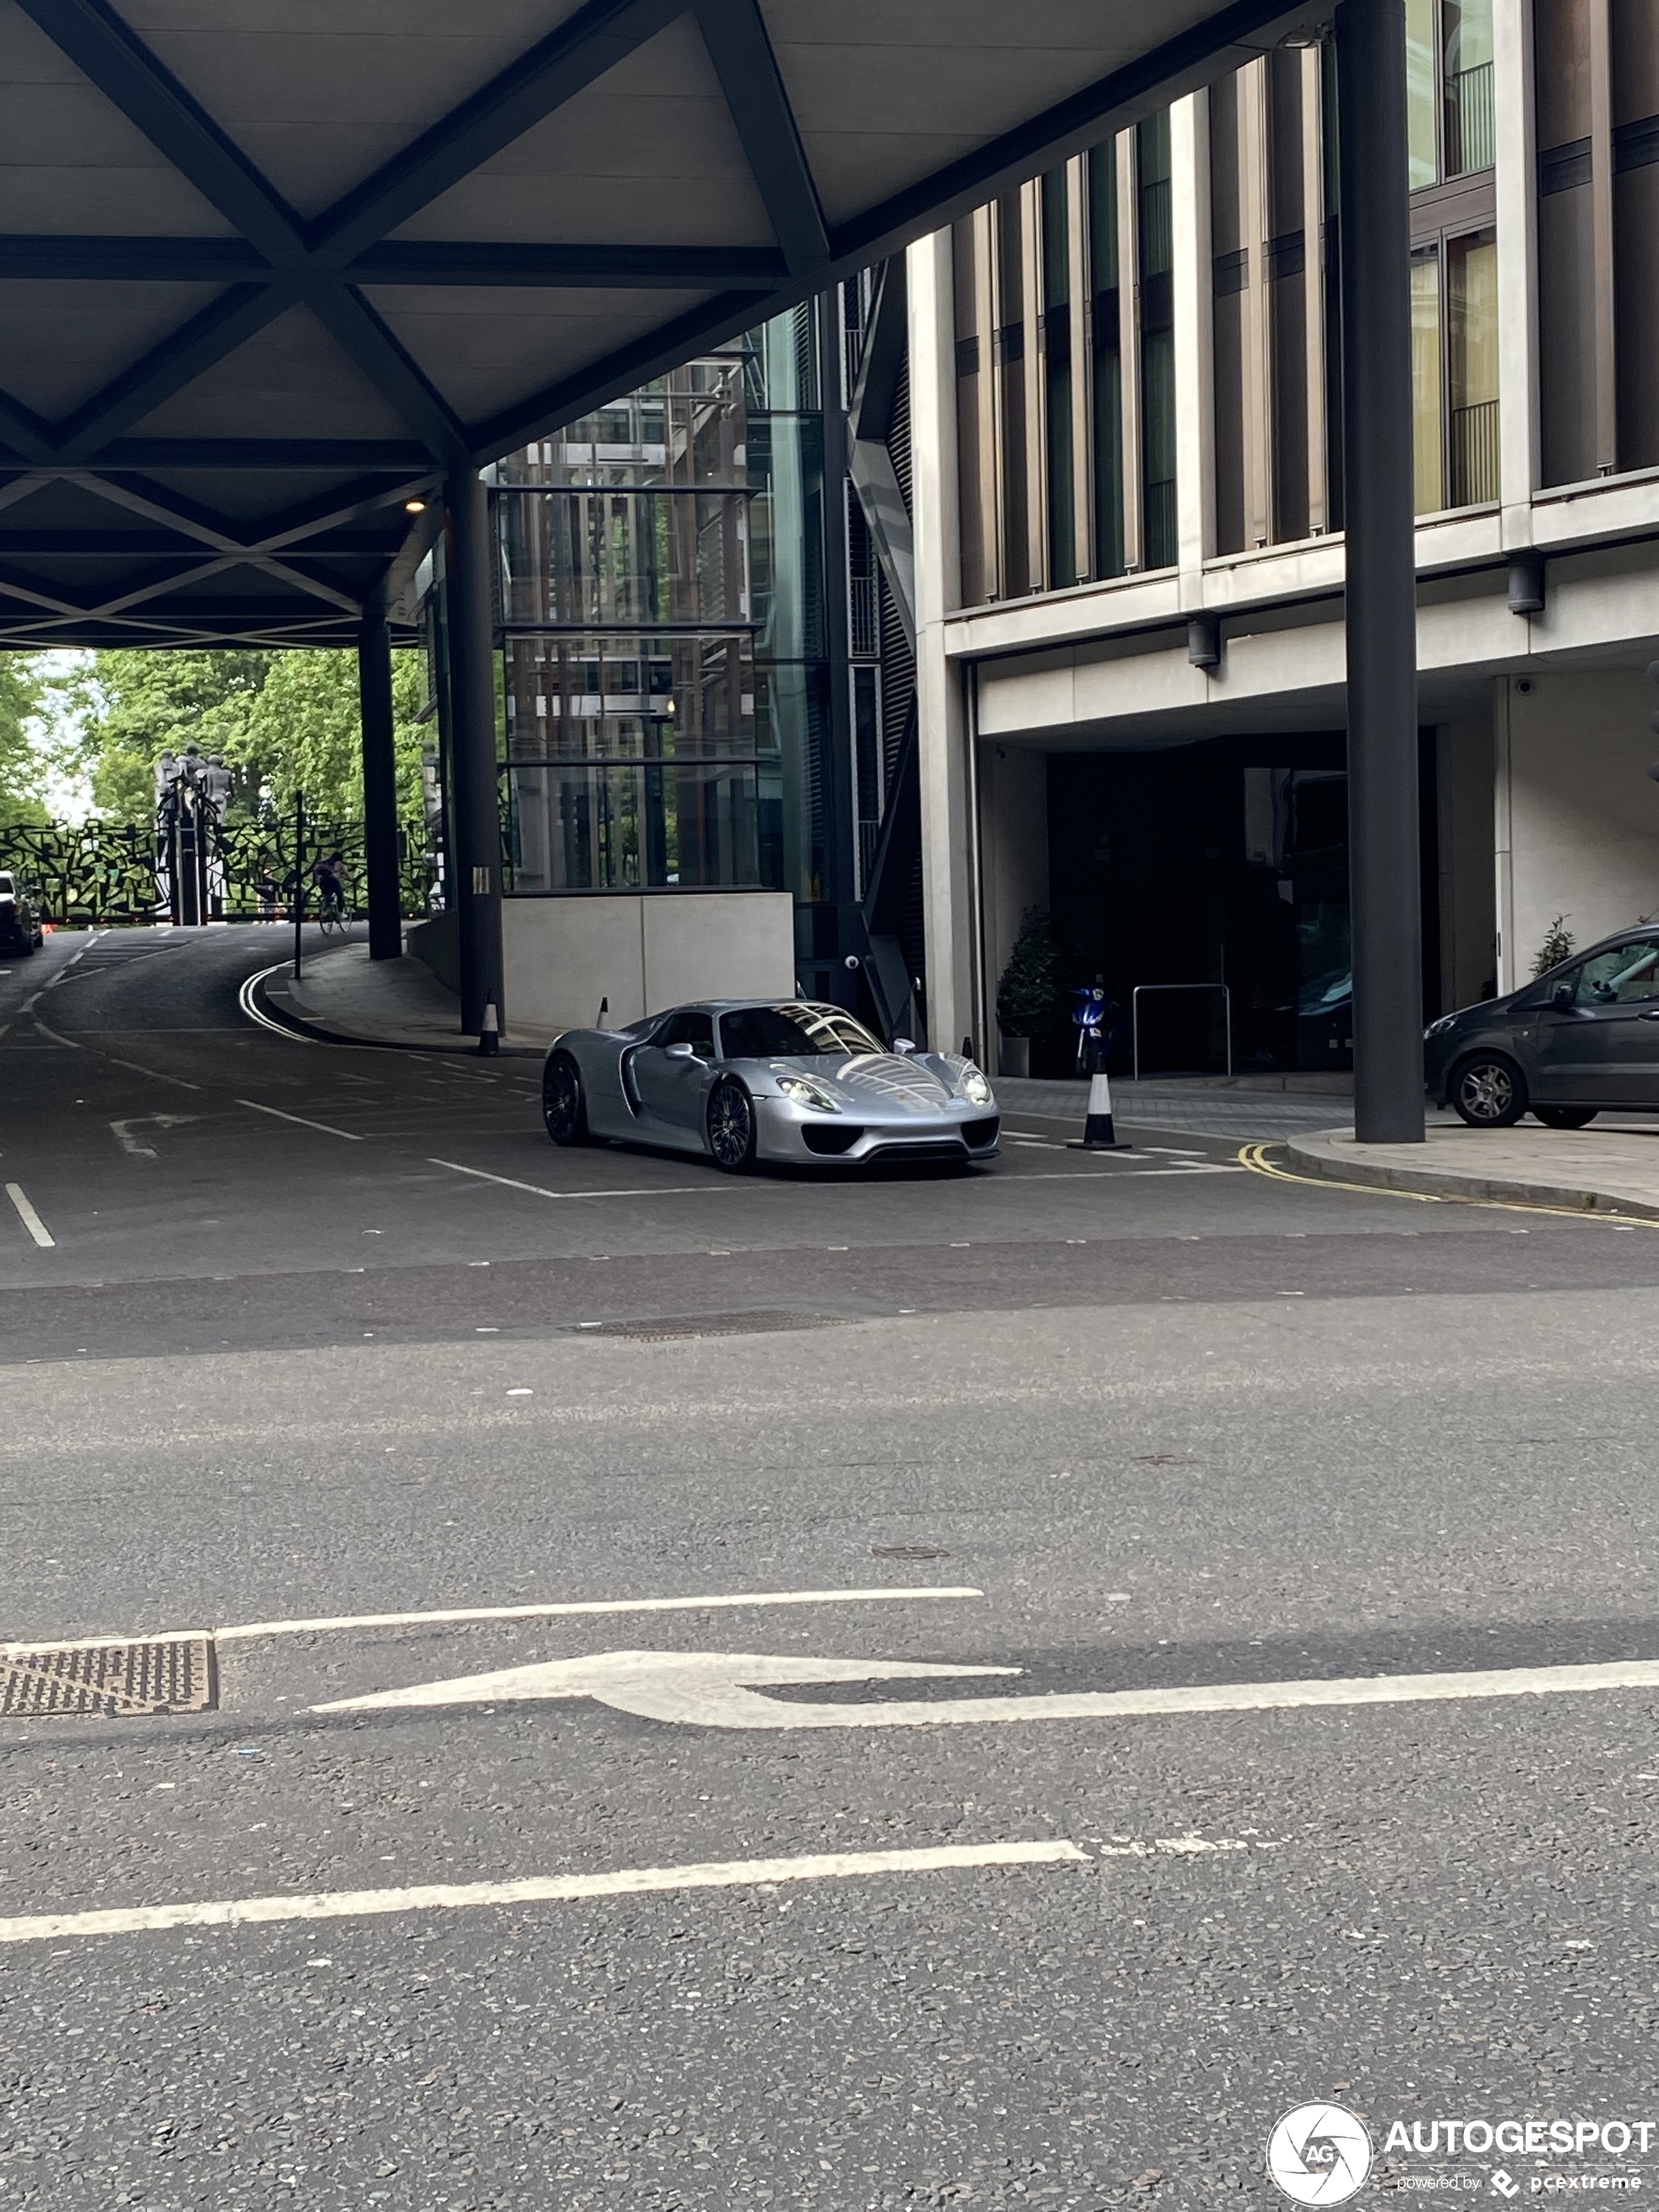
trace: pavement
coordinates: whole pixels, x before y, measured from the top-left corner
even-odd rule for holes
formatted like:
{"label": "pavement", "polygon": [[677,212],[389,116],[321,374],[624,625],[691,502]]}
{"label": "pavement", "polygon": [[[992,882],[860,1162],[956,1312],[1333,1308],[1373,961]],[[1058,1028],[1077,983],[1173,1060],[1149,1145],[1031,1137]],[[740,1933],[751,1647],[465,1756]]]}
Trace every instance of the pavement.
{"label": "pavement", "polygon": [[548,1145],[526,1065],[319,1042],[250,1020],[241,990],[270,954],[258,931],[61,935],[0,976],[0,1642],[189,1638],[198,1708],[71,1716],[18,1708],[44,1667],[124,1669],[73,1652],[0,1680],[0,2208],[238,2212],[715,2212],[1269,2205],[1268,2136],[1291,2109],[1333,2098],[1369,2127],[1375,2166],[1351,2196],[1659,2186],[1651,2100],[1659,1683],[1651,1429],[1659,1249],[1638,1223],[1275,1178],[1273,1142],[1139,1124],[1128,1154],[1078,1153],[1037,1108],[1007,1100],[1002,1158],[973,1171],[723,1178],[690,1158]]}
{"label": "pavement", "polygon": [[1504,1130],[1473,1130],[1449,1114],[1431,1111],[1423,1146],[1360,1144],[1348,1127],[1286,1133],[1285,1162],[1293,1171],[1330,1180],[1443,1198],[1522,1202],[1576,1212],[1598,1212],[1659,1221],[1659,1115],[1605,1116],[1580,1131],[1556,1131],[1526,1121]]}
{"label": "pavement", "polygon": [[[370,961],[365,926],[354,924],[351,940],[302,954],[299,979],[292,974],[291,932],[282,933],[282,958],[254,986],[256,1002],[283,1018],[331,1042],[356,1042],[453,1054],[476,1051],[477,1037],[461,1031],[459,998],[423,963],[407,954],[391,960]],[[544,1056],[558,1031],[518,1024],[502,1042],[501,1049],[514,1057]]]}

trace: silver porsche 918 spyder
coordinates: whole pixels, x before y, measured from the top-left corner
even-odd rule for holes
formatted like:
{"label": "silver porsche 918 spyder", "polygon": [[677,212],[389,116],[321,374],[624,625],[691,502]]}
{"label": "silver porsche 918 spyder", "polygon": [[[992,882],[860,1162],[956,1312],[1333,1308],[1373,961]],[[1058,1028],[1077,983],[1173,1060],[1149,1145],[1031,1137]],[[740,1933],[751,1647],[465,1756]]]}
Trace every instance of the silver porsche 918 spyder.
{"label": "silver porsche 918 spyder", "polygon": [[562,1146],[614,1138],[706,1154],[725,1171],[741,1174],[757,1162],[846,1167],[898,1160],[981,1161],[997,1152],[1000,1119],[991,1085],[978,1067],[963,1056],[920,1052],[902,1038],[890,1053],[852,1016],[832,1004],[745,1000],[684,1005],[617,1030],[572,1030],[561,1035],[544,1063],[544,1112],[549,1134]]}

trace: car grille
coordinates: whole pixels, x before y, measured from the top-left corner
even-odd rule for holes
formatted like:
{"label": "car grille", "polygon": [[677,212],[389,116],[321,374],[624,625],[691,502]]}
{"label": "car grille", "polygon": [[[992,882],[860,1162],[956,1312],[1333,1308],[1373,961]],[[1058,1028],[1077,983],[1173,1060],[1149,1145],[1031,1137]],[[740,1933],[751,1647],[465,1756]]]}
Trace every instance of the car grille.
{"label": "car grille", "polygon": [[866,1160],[944,1160],[962,1161],[965,1157],[965,1148],[959,1140],[951,1139],[889,1142],[879,1145],[866,1156]]}
{"label": "car grille", "polygon": [[969,1149],[976,1150],[994,1143],[999,1134],[1000,1117],[993,1116],[987,1119],[963,1124],[962,1135]]}
{"label": "car grille", "polygon": [[862,1127],[841,1124],[805,1124],[802,1129],[803,1140],[809,1152],[823,1156],[840,1156],[849,1151],[866,1133]]}

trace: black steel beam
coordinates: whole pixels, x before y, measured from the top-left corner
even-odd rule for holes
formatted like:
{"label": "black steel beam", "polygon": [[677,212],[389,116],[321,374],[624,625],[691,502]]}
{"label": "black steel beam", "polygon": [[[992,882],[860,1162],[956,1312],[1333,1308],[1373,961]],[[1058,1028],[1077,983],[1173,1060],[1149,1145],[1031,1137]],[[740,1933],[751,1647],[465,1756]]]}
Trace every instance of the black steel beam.
{"label": "black steel beam", "polygon": [[376,605],[365,615],[357,640],[365,834],[365,870],[369,913],[369,951],[373,960],[402,957],[401,899],[398,838],[395,739],[390,630],[383,605]]}
{"label": "black steel beam", "polygon": [[[481,285],[536,289],[741,289],[765,292],[785,282],[790,272],[781,253],[769,247],[707,247],[669,245],[392,240],[372,246],[340,272],[340,280],[355,284]],[[242,240],[0,234],[0,278],[127,283],[185,282],[274,283],[285,276]]]}
{"label": "black steel beam", "polygon": [[781,253],[768,248],[470,241],[392,240],[367,248],[343,273],[356,284],[486,285],[553,289],[614,289],[768,291],[786,280],[789,272]]}
{"label": "black steel beam", "polygon": [[[155,526],[96,531],[13,527],[0,515],[0,550],[9,556],[36,556],[55,559],[162,558],[202,558],[202,541]],[[383,560],[396,548],[403,532],[388,531],[377,533],[333,534],[304,540],[293,547],[267,553],[250,547],[241,557],[252,563],[286,564],[298,561]]]}
{"label": "black steel beam", "polygon": [[311,246],[337,268],[351,259],[470,174],[611,69],[684,11],[688,0],[592,0],[325,211],[309,228]]}
{"label": "black steel beam", "polygon": [[446,485],[445,609],[453,721],[453,879],[447,890],[459,908],[461,1031],[478,1035],[486,1004],[492,1000],[502,1017],[501,847],[497,745],[496,671],[492,584],[493,552],[488,494],[476,471],[469,466],[454,471]]}
{"label": "black steel beam", "polygon": [[283,313],[292,302],[291,292],[283,285],[234,285],[112,380],[56,428],[54,459],[67,463],[92,458],[118,436]]}
{"label": "black steel beam", "polygon": [[1423,1142],[1425,1131],[1411,334],[1405,0],[1343,0],[1337,15],[1340,189],[1339,237],[1342,328],[1348,771],[1356,1137],[1364,1143]]}
{"label": "black steel beam", "polygon": [[408,440],[210,438],[139,437],[117,440],[98,459],[100,474],[137,470],[320,473],[354,477],[370,471],[384,471],[389,477],[419,472],[431,465],[425,446]]}
{"label": "black steel beam", "polygon": [[43,32],[252,245],[276,266],[297,267],[306,257],[297,217],[185,88],[104,0],[19,0],[19,4]]}
{"label": "black steel beam", "polygon": [[831,250],[822,209],[775,58],[757,0],[697,0],[697,22],[778,243],[793,276],[823,268]]}
{"label": "black steel beam", "polygon": [[320,288],[310,297],[309,305],[333,337],[439,462],[453,466],[469,453],[471,441],[465,426],[374,310],[354,289]]}

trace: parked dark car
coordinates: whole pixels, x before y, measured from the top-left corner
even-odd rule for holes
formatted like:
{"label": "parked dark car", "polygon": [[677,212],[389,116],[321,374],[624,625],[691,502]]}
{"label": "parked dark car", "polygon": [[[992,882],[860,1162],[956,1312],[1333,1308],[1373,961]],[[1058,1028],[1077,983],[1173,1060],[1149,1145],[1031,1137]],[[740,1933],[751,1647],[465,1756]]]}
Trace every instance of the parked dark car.
{"label": "parked dark car", "polygon": [[1578,1129],[1603,1110],[1659,1109],[1659,923],[1626,929],[1562,963],[1518,991],[1442,1018],[1425,1031],[1425,1075],[1430,1097],[1453,1108],[1471,1127],[1510,1127],[1529,1110],[1549,1127]]}
{"label": "parked dark car", "polygon": [[40,906],[12,872],[0,871],[0,952],[27,955],[39,949],[45,941]]}

